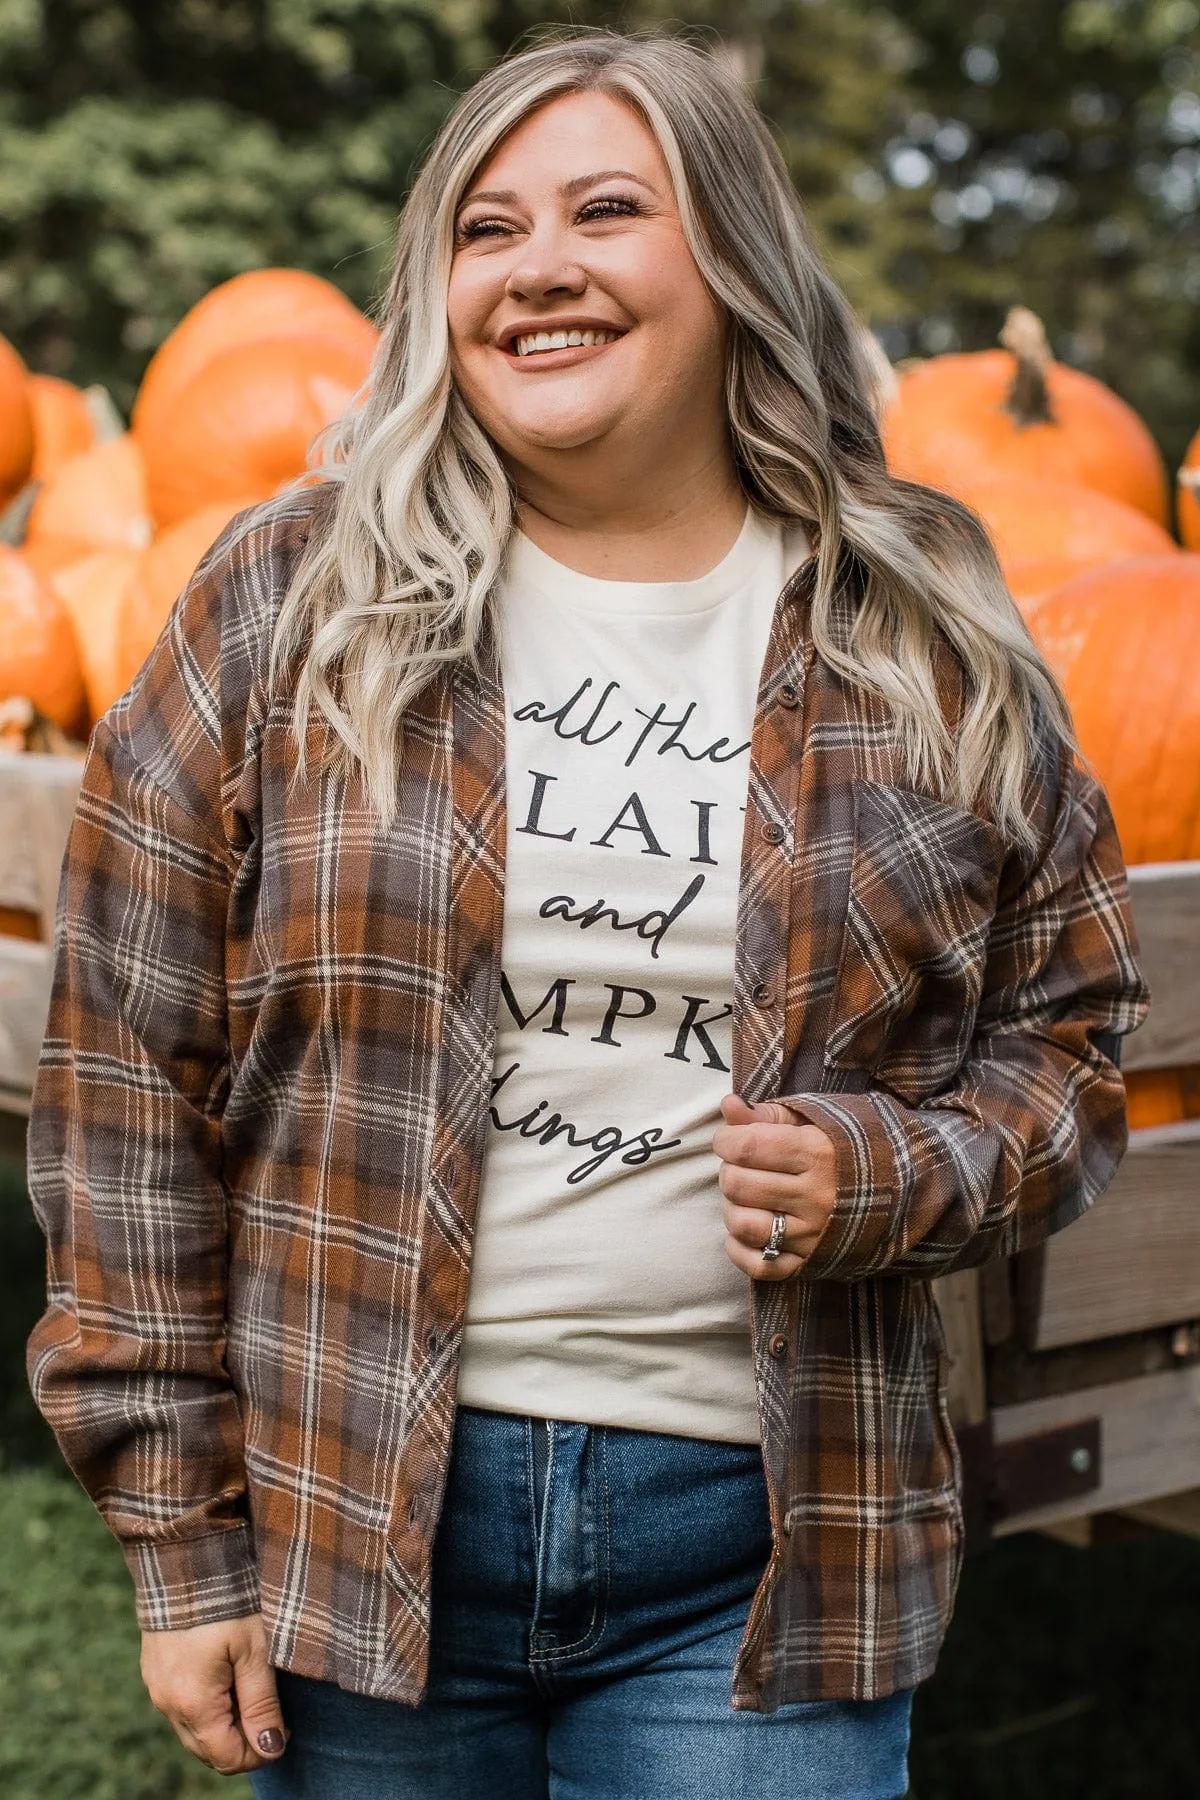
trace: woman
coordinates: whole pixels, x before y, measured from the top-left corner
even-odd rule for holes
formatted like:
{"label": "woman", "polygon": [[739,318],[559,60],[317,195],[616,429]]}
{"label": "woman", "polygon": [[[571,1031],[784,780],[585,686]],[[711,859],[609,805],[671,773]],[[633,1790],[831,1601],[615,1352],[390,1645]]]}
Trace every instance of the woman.
{"label": "woman", "polygon": [[1142,1017],[1119,852],[1102,793],[1074,763],[1064,705],[1019,621],[980,523],[957,502],[886,473],[851,313],[817,257],[768,130],[720,64],[680,42],[586,35],[539,45],[484,76],[439,134],[405,210],[375,378],[319,484],[236,521],[196,575],[136,685],[95,729],[66,866],[54,1000],[31,1121],[31,1182],[50,1243],[50,1306],[30,1340],[30,1380],[68,1458],[123,1544],[135,1582],[149,1695],[195,1754],[272,1796],[716,1796],[885,1800],[904,1793],[910,1695],[934,1665],[957,1583],[962,1518],[931,1277],[1025,1248],[1081,1213],[1110,1178],[1125,1141],[1115,1038]]}

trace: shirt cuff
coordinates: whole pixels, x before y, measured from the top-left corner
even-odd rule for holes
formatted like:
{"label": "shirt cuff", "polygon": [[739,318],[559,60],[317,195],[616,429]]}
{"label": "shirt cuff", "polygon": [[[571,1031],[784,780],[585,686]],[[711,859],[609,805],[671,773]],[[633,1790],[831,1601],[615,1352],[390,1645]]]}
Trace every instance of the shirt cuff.
{"label": "shirt cuff", "polygon": [[881,1116],[868,1094],[822,1095],[800,1094],[778,1096],[786,1106],[826,1133],[835,1147],[835,1207],[816,1245],[797,1274],[797,1279],[860,1279],[880,1271],[888,1264],[896,1222],[897,1150]]}
{"label": "shirt cuff", "polygon": [[250,1523],[243,1522],[195,1539],[122,1541],[122,1550],[134,1582],[138,1625],[144,1630],[180,1629],[223,1619],[250,1615],[260,1610],[258,1571]]}

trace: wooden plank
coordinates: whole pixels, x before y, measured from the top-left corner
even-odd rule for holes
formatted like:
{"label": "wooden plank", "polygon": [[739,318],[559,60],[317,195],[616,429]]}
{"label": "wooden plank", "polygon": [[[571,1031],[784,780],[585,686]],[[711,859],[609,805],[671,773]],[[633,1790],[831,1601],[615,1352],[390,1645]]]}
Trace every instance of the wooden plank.
{"label": "wooden plank", "polygon": [[1003,1536],[1089,1513],[1129,1509],[1200,1485],[1200,1364],[994,1410],[991,1417],[997,1442],[1004,1442],[1095,1416],[1101,1419],[1101,1485],[1076,1499],[1013,1516],[997,1524],[995,1535]]}
{"label": "wooden plank", "polygon": [[1162,1530],[1169,1530],[1195,1538],[1200,1538],[1200,1487],[1172,1495],[1168,1495],[1127,1508],[1123,1515]]}
{"label": "wooden plank", "polygon": [[21,1111],[28,1111],[28,1094],[32,1084],[48,1011],[52,973],[52,955],[49,946],[11,938],[0,938],[0,1106]]}
{"label": "wooden plank", "polygon": [[1200,1120],[1131,1133],[1129,1149],[1111,1186],[1080,1219],[1045,1242],[1040,1257],[1040,1294],[1027,1328],[1030,1347],[1041,1350],[1126,1334],[1200,1318]]}
{"label": "wooden plank", "polygon": [[1200,1063],[1200,861],[1138,865],[1129,869],[1130,896],[1139,944],[1140,960],[1151,990],[1152,1004],[1144,1025],[1122,1043],[1122,1066],[1131,1071]]}
{"label": "wooden plank", "polygon": [[0,885],[0,904],[38,913],[42,920],[42,937],[48,941],[52,935],[54,910],[63,855],[77,799],[83,764],[74,758],[36,754],[0,753]]}
{"label": "wooden plank", "polygon": [[969,1269],[945,1276],[932,1283],[933,1294],[940,1313],[949,1359],[947,1394],[951,1423],[956,1428],[981,1424],[987,1414],[987,1402],[981,1315],[979,1270]]}

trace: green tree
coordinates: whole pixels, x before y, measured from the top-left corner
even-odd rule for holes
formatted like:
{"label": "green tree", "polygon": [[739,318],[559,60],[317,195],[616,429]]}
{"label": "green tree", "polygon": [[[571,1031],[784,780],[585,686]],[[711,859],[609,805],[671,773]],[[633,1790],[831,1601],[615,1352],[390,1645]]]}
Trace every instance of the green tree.
{"label": "green tree", "polygon": [[986,10],[954,5],[954,0],[894,0],[892,10],[919,48],[909,85],[917,100],[902,130],[883,144],[880,168],[888,184],[878,203],[889,206],[897,188],[922,198],[927,214],[889,271],[908,297],[905,306],[873,317],[893,355],[990,344],[1007,306],[1020,300],[1044,316],[1057,355],[1102,377],[1146,417],[1173,464],[1200,422],[1200,9],[1194,0],[988,0]]}
{"label": "green tree", "polygon": [[[986,11],[947,0],[689,0],[681,18],[736,61],[774,124],[811,218],[839,279],[895,357],[992,344],[1007,307],[1018,299],[1043,314],[1056,354],[1103,377],[1143,413],[1174,461],[1200,420],[1200,13],[1197,0],[986,0]],[[411,168],[464,84],[529,29],[567,15],[578,25],[679,25],[681,10],[660,0],[314,0],[0,0],[0,326],[37,368],[107,383],[127,406],[149,353],[188,306],[219,279],[264,263],[285,263],[327,274],[364,306],[374,298]]]}

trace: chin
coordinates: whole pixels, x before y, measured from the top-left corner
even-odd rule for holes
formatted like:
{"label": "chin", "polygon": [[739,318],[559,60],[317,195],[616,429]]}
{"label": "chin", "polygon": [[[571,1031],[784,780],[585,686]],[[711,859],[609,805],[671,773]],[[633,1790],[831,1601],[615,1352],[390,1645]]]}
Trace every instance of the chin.
{"label": "chin", "polygon": [[584,448],[604,437],[617,424],[617,418],[609,413],[599,416],[589,410],[585,413],[577,412],[549,417],[521,418],[506,422],[504,433],[506,447],[519,456],[523,448],[566,451]]}

